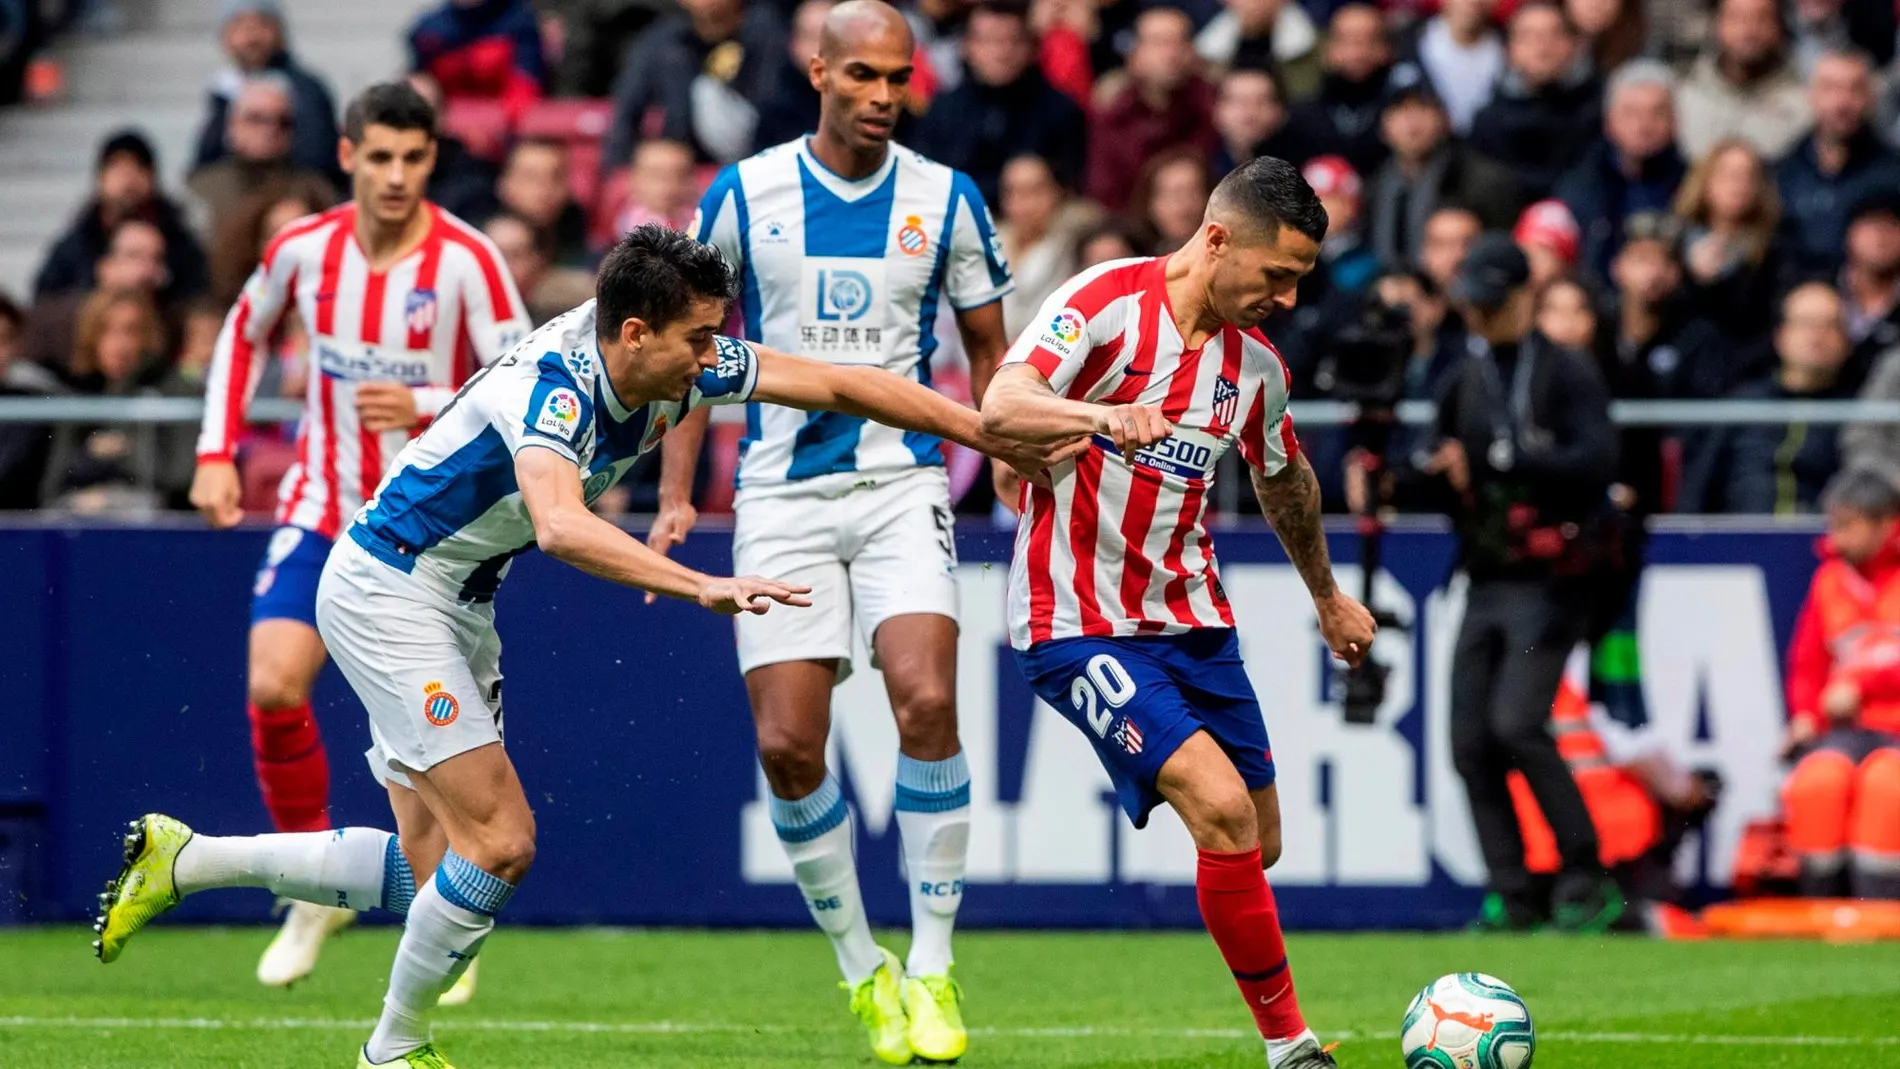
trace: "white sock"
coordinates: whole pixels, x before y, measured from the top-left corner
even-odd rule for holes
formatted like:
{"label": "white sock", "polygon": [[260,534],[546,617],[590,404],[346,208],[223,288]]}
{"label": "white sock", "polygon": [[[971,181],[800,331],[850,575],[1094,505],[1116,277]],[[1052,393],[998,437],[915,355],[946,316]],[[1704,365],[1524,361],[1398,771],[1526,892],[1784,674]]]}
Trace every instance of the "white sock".
{"label": "white sock", "polygon": [[864,912],[855,864],[853,828],[838,782],[828,774],[819,788],[806,798],[790,801],[774,796],[771,801],[771,817],[794,871],[795,879],[817,925],[830,938],[844,979],[854,986],[871,976],[884,961],[873,937]]}
{"label": "white sock", "polygon": [[262,887],[284,897],[325,906],[361,910],[381,906],[399,914],[406,910],[414,893],[414,879],[395,835],[375,829],[358,827],[319,832],[271,834],[243,837],[194,836],[180,851],[174,867],[174,881],[181,896],[215,888]]}
{"label": "white sock", "polygon": [[1278,1065],[1294,1047],[1308,1040],[1318,1044],[1318,1037],[1310,1028],[1293,1037],[1282,1039],[1264,1039],[1269,1069]]}
{"label": "white sock", "polygon": [[459,978],[494,926],[495,915],[512,894],[515,887],[450,851],[446,853],[433,878],[415,894],[393,964],[381,1017],[364,1051],[371,1062],[391,1061],[430,1042],[430,1018],[439,996]]}
{"label": "white sock", "polygon": [[965,756],[961,752],[941,761],[921,761],[899,754],[895,807],[906,869],[914,937],[905,967],[908,975],[925,976],[944,974],[952,963],[951,936],[964,891],[969,829],[969,776]]}

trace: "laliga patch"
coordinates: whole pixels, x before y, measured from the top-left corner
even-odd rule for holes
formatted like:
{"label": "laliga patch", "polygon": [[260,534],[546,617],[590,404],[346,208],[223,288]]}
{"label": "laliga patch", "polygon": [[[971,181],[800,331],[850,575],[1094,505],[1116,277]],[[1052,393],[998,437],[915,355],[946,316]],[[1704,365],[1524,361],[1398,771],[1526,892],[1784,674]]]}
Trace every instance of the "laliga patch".
{"label": "laliga patch", "polygon": [[1079,312],[1071,308],[1064,308],[1052,317],[1039,339],[1039,345],[1067,358],[1076,356],[1085,331],[1085,320]]}
{"label": "laliga patch", "polygon": [[580,414],[580,399],[574,391],[566,388],[555,388],[547,394],[536,416],[534,428],[539,431],[566,440],[571,440],[578,426]]}
{"label": "laliga patch", "polygon": [[453,723],[459,715],[459,704],[456,698],[446,690],[440,682],[432,681],[424,685],[423,714],[430,724],[439,727],[445,727]]}

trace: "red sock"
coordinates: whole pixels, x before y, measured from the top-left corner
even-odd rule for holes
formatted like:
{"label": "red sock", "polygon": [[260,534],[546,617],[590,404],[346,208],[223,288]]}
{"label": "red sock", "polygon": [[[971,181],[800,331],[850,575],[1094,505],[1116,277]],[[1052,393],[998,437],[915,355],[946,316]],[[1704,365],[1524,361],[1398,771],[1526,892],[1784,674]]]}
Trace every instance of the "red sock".
{"label": "red sock", "polygon": [[277,832],[317,831],[330,829],[327,807],[329,780],[327,758],[318,729],[308,705],[269,709],[248,705],[256,774],[263,799]]}
{"label": "red sock", "polygon": [[1205,926],[1219,948],[1264,1038],[1287,1040],[1307,1030],[1295,994],[1274,899],[1265,879],[1258,848],[1241,852],[1198,851],[1197,898]]}

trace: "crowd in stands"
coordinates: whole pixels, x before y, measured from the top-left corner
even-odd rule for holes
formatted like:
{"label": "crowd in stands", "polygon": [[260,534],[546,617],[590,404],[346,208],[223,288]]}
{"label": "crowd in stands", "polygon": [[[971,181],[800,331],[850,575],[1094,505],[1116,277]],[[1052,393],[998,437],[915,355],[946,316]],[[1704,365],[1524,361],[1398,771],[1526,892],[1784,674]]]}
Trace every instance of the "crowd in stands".
{"label": "crowd in stands", "polygon": [[[1428,399],[1467,345],[1444,291],[1469,244],[1484,231],[1510,231],[1534,263],[1544,332],[1594,355],[1618,399],[1900,398],[1900,84],[1891,0],[1082,0],[905,0],[919,46],[902,143],[971,174],[995,214],[1018,284],[1005,316],[1017,332],[1045,295],[1076,270],[1108,258],[1167,252],[1195,229],[1211,184],[1236,163],[1266,153],[1301,163],[1333,218],[1317,271],[1301,286],[1301,307],[1266,326],[1293,369],[1296,397],[1319,396],[1314,368],[1371,299],[1403,306],[1412,329],[1406,395]],[[451,0],[420,15],[408,34],[410,79],[442,107],[442,143],[431,195],[495,239],[538,320],[586,297],[595,260],[619,232],[646,220],[687,227],[699,192],[719,167],[814,127],[819,103],[804,73],[830,0]],[[191,394],[201,378],[220,319],[277,227],[345,196],[335,150],[338,107],[323,74],[297,62],[287,3],[225,0],[218,32],[227,66],[212,76],[188,182],[162,189],[153,145],[136,129],[101,143],[91,194],[48,254],[31,293],[0,301],[0,393]],[[1628,434],[1624,478],[1641,511],[1807,513],[1845,460],[1900,461],[1900,428],[1793,424]],[[139,449],[122,429],[0,427],[0,507],[89,506],[146,488],[149,506],[179,505],[190,445],[163,434],[154,485],[133,479]],[[296,397],[303,372],[292,330],[263,390]]]}

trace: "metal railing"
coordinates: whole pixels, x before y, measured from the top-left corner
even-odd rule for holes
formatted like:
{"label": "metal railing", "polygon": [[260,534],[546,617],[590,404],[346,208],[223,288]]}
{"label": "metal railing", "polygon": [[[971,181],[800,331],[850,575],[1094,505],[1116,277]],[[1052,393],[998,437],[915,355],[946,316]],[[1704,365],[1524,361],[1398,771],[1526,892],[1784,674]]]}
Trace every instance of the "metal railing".
{"label": "metal railing", "polygon": [[[1617,401],[1612,404],[1612,419],[1624,426],[1687,427],[1802,423],[1828,425],[1853,423],[1900,424],[1900,401],[1669,400],[1665,401]],[[97,423],[159,425],[199,423],[204,408],[201,398],[57,397],[0,397],[0,423]],[[1344,426],[1358,416],[1357,405],[1324,400],[1294,402],[1290,407],[1296,424],[1311,427]],[[291,422],[301,417],[304,403],[293,399],[270,398],[253,401],[247,417],[255,423]],[[1433,419],[1434,405],[1422,400],[1399,404],[1396,418],[1405,425],[1429,425]]]}

